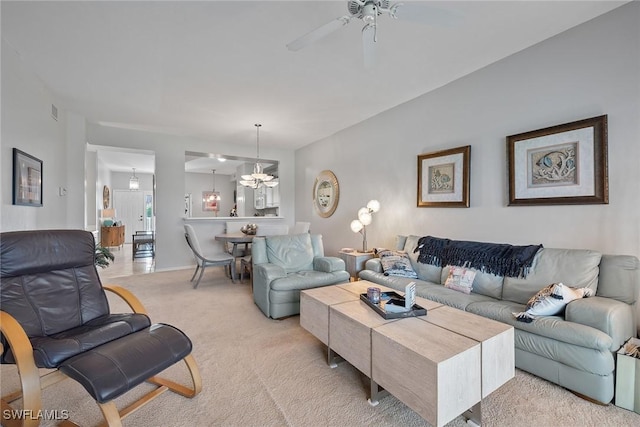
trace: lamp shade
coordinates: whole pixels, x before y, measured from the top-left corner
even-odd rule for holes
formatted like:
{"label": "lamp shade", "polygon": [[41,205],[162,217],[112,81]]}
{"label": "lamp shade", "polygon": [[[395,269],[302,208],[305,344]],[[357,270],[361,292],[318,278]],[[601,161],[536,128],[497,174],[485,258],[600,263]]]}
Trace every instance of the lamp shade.
{"label": "lamp shade", "polygon": [[372,220],[372,216],[368,209],[366,208],[361,208],[358,212],[358,220],[365,226],[371,224]]}
{"label": "lamp shade", "polygon": [[358,220],[353,220],[350,224],[350,226],[351,230],[355,233],[359,232],[363,229],[364,225]]}
{"label": "lamp shade", "polygon": [[103,209],[102,212],[102,218],[112,218],[116,217],[116,212],[115,208],[110,208],[106,209]]}
{"label": "lamp shade", "polygon": [[373,213],[378,212],[380,208],[380,204],[379,201],[375,200],[370,200],[367,204],[367,209],[368,209]]}

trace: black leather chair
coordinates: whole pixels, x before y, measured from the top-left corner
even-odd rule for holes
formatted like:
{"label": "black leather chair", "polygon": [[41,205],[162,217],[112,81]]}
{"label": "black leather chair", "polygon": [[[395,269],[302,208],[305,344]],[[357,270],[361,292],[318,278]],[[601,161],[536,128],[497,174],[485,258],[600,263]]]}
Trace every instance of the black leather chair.
{"label": "black leather chair", "polygon": [[[4,414],[19,414],[20,410],[11,412],[11,403],[22,398],[23,413],[37,414],[41,409],[41,389],[69,377],[79,382],[97,402],[108,426],[121,426],[121,419],[166,390],[170,390],[187,397],[193,397],[201,391],[201,380],[197,366],[191,353],[192,343],[182,331],[165,324],[152,324],[143,306],[138,299],[125,289],[117,286],[102,286],[94,264],[95,244],[92,233],[80,230],[43,230],[35,231],[6,232],[0,234],[0,300],[1,362],[16,364],[20,375],[21,390],[2,396],[3,425],[38,425],[39,421],[28,418],[20,419],[6,419]],[[193,384],[192,389],[156,375],[179,361],[184,361],[190,371]],[[113,400],[143,382],[154,384],[156,388],[119,412]],[[126,301],[134,313],[111,314],[105,290],[113,292]],[[37,368],[51,368],[55,370],[41,377]]]}

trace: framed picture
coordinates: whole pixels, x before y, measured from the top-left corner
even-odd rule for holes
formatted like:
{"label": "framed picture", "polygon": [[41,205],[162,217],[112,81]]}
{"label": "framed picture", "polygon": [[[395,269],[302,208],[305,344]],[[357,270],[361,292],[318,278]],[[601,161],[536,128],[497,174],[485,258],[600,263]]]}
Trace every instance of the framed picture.
{"label": "framed picture", "polygon": [[607,125],[607,115],[591,118],[507,137],[509,180],[509,206],[520,205],[608,204]]}
{"label": "framed picture", "polygon": [[318,176],[315,181],[313,189],[313,202],[315,209],[319,216],[326,218],[330,217],[335,211],[337,207],[339,199],[339,186],[337,178],[334,173],[328,170],[323,170]]}
{"label": "framed picture", "polygon": [[417,207],[469,207],[470,167],[470,157],[471,145],[441,151],[418,155],[418,178]]}
{"label": "framed picture", "polygon": [[35,157],[28,154],[16,148],[13,148],[13,204],[17,205],[34,206],[39,207],[43,206],[43,178],[42,174],[43,162]]}
{"label": "framed picture", "polygon": [[202,191],[202,211],[213,211],[217,212],[219,209],[220,193],[211,191]]}

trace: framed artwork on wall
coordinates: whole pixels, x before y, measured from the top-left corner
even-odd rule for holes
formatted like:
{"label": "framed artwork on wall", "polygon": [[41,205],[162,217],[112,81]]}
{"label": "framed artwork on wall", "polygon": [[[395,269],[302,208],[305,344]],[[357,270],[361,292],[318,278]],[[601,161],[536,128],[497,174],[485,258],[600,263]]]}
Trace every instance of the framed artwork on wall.
{"label": "framed artwork on wall", "polygon": [[330,170],[323,170],[318,176],[315,181],[313,189],[313,203],[316,211],[321,217],[326,218],[330,217],[335,211],[337,207],[339,199],[339,186],[337,178]]}
{"label": "framed artwork on wall", "polygon": [[17,205],[32,206],[39,207],[43,206],[43,177],[42,173],[43,165],[42,161],[16,148],[13,148],[13,204]]}
{"label": "framed artwork on wall", "polygon": [[105,209],[109,208],[110,202],[110,191],[108,186],[104,184],[103,189],[103,209]]}
{"label": "framed artwork on wall", "polygon": [[470,183],[470,157],[471,145],[446,150],[418,155],[417,207],[469,207],[470,203],[469,191]]}
{"label": "framed artwork on wall", "polygon": [[507,137],[509,185],[509,206],[528,205],[604,204],[608,203],[607,115],[591,118],[528,132]]}
{"label": "framed artwork on wall", "polygon": [[220,193],[211,191],[202,191],[202,211],[213,211],[217,212],[219,209]]}

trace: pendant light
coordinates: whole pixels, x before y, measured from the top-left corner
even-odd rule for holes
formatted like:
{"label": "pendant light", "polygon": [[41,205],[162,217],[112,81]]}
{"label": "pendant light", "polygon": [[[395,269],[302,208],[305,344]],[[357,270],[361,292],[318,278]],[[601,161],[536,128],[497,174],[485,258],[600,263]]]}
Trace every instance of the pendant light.
{"label": "pendant light", "polygon": [[219,194],[216,190],[216,187],[215,182],[216,184],[215,175],[215,169],[212,170],[213,176],[213,189],[212,193],[209,198],[209,201],[213,201],[215,200],[219,201],[221,199]]}
{"label": "pendant light", "polygon": [[139,190],[139,180],[137,176],[135,174],[135,168],[133,168],[133,175],[130,177],[129,182],[129,189],[132,190]]}
{"label": "pendant light", "polygon": [[242,175],[241,177],[240,184],[244,186],[256,189],[263,186],[274,187],[278,185],[278,180],[273,178],[275,177],[264,173],[263,165],[260,163],[259,146],[259,130],[262,125],[260,124],[255,124],[257,135],[257,151],[256,162],[254,166],[253,173],[250,175]]}

